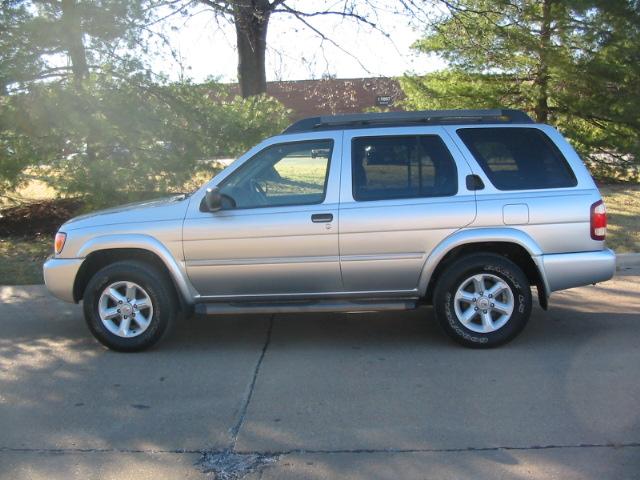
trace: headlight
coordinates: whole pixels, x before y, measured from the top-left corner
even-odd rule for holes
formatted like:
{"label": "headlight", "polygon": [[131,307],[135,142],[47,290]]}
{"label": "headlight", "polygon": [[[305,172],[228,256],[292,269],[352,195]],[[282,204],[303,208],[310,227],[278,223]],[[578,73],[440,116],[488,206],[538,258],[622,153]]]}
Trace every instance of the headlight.
{"label": "headlight", "polygon": [[67,235],[65,234],[67,233],[59,232],[55,235],[54,248],[55,254],[60,254],[64,247]]}

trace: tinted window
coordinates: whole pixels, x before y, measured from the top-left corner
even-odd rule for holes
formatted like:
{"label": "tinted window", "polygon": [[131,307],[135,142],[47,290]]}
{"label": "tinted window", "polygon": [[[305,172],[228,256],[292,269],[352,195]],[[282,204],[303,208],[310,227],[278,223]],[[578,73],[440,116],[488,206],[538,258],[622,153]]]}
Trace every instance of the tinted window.
{"label": "tinted window", "polygon": [[549,138],[540,130],[529,128],[468,128],[458,130],[458,134],[474,156],[495,187],[501,190],[516,190],[573,187],[578,182],[562,154]]}
{"label": "tinted window", "polygon": [[449,196],[457,193],[457,171],[455,163],[443,141],[437,136],[423,136],[361,137],[352,141],[352,163],[353,195],[355,200],[374,200],[399,198]]}
{"label": "tinted window", "polygon": [[252,208],[274,206],[315,204],[324,201],[326,189],[326,182],[333,143],[330,139],[273,145],[259,152],[228,178],[220,187],[221,194],[232,198],[238,208]]}

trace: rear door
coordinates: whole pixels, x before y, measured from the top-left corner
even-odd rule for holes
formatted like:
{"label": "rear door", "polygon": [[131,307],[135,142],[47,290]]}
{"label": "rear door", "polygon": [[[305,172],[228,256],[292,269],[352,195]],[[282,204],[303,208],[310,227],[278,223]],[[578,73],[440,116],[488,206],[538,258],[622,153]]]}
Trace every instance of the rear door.
{"label": "rear door", "polygon": [[344,289],[351,292],[405,293],[417,291],[421,270],[431,250],[450,234],[472,222],[476,213],[474,192],[466,190],[465,179],[471,172],[465,161],[455,157],[460,155],[442,127],[412,127],[408,128],[387,128],[345,131],[343,145],[344,156],[341,175],[340,234],[340,260]]}

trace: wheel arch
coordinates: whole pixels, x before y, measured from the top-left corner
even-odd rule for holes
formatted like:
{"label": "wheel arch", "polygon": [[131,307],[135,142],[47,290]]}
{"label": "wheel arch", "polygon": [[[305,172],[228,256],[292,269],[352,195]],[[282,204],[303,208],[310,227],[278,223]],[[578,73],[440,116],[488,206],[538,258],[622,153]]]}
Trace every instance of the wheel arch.
{"label": "wheel arch", "polygon": [[470,229],[460,230],[445,239],[434,249],[425,262],[419,281],[419,292],[422,298],[428,303],[432,302],[433,291],[438,278],[442,271],[455,260],[466,254],[484,252],[497,254],[505,257],[517,264],[523,271],[529,280],[530,284],[537,287],[540,305],[546,310],[548,303],[549,290],[542,263],[542,251],[535,241],[527,234],[519,230],[507,228],[499,229]]}
{"label": "wheel arch", "polygon": [[192,306],[195,291],[188,280],[186,273],[166,247],[155,238],[145,235],[109,235],[93,238],[82,246],[78,252],[78,257],[85,258],[74,280],[73,293],[74,301],[78,302],[82,299],[86,285],[93,274],[108,264],[124,260],[138,260],[155,266],[168,276],[171,280],[181,305],[183,309]]}

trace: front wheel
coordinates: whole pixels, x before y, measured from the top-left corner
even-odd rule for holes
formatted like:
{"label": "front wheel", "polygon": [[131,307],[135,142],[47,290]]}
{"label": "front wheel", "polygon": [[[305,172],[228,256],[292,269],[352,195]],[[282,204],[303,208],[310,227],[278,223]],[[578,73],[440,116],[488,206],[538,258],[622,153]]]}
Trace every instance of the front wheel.
{"label": "front wheel", "polygon": [[115,262],[103,268],[90,279],[85,291],[83,303],[85,319],[90,330],[97,340],[112,350],[128,352],[141,351],[154,345],[161,339],[176,316],[176,300],[169,279],[155,268],[142,262]]}
{"label": "front wheel", "polygon": [[448,268],[439,279],[434,294],[434,305],[436,316],[446,333],[456,341],[465,346],[475,348],[489,348],[501,345],[511,340],[523,330],[530,316],[532,304],[531,290],[527,278],[518,266],[504,257],[493,254],[472,254],[459,259]]}

